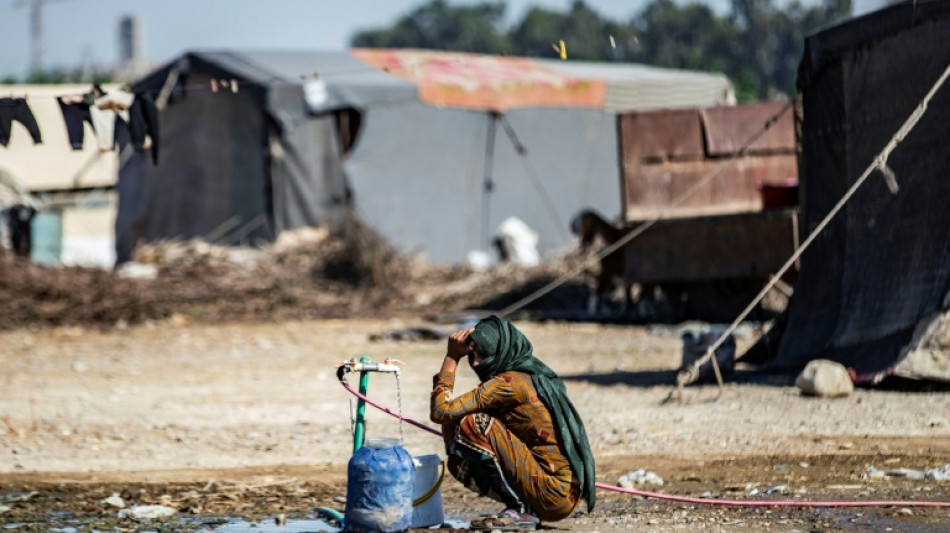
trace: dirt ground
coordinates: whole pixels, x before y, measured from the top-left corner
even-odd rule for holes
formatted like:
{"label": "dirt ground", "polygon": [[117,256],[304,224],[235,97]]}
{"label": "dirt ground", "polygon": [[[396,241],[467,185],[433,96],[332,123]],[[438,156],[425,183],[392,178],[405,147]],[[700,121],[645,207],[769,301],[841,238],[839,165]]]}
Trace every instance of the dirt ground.
{"label": "dirt ground", "polygon": [[[372,375],[369,394],[412,418],[427,423],[428,393],[444,352],[444,342],[371,341],[372,335],[415,326],[452,327],[413,319],[333,319],[220,324],[195,323],[177,314],[170,319],[103,331],[78,327],[10,330],[0,334],[0,523],[16,524],[14,531],[48,531],[53,524],[103,531],[210,529],[216,517],[244,517],[265,522],[285,514],[292,522],[323,506],[343,509],[346,463],[352,449],[349,394],[336,381],[335,364],[350,357],[395,358],[405,362],[399,393],[391,375]],[[657,473],[666,483],[636,487],[675,495],[743,500],[842,501],[873,500],[950,501],[950,483],[873,474],[874,469],[929,469],[950,463],[950,397],[945,390],[923,387],[859,389],[849,397],[831,400],[804,397],[781,376],[763,377],[739,370],[715,403],[716,386],[690,386],[684,403],[665,403],[680,357],[680,327],[616,326],[580,323],[520,321],[537,354],[564,377],[571,396],[586,423],[597,464],[597,481],[616,486],[621,475],[641,468]],[[903,505],[861,508],[749,508],[675,503],[600,490],[596,509],[547,526],[554,530],[614,532],[625,531],[949,531],[950,510]],[[205,525],[141,524],[121,519],[101,501],[117,493],[130,505],[164,503]],[[412,455],[442,454],[440,439],[373,410],[369,413],[368,436],[403,436]],[[468,494],[451,479],[442,487],[446,515],[464,521],[498,506]],[[458,391],[476,385],[467,368],[459,376]],[[738,338],[740,349],[751,341],[751,328]]]}

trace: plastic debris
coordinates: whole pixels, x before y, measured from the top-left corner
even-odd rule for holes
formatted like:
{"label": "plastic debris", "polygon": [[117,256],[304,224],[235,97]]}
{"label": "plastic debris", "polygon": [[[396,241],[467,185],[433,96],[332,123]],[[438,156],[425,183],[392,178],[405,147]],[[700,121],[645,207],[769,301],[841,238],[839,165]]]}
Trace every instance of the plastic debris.
{"label": "plastic debris", "polygon": [[926,479],[941,481],[950,481],[950,463],[945,465],[928,470],[923,474]]}
{"label": "plastic debris", "polygon": [[886,471],[886,475],[896,477],[905,477],[909,479],[916,480],[924,479],[925,475],[924,471],[907,468],[899,468],[895,469],[890,469]]}
{"label": "plastic debris", "polygon": [[884,479],[886,476],[886,472],[877,468],[871,464],[866,467],[866,472],[860,477],[863,479]]}
{"label": "plastic debris", "polygon": [[643,469],[640,469],[636,471],[631,471],[621,476],[618,481],[618,486],[625,488],[632,488],[637,485],[649,484],[661,486],[664,485],[664,480],[654,472]]}
{"label": "plastic debris", "polygon": [[103,500],[102,499],[102,504],[107,507],[114,507],[120,509],[125,508],[126,506],[125,502],[117,493],[113,493],[111,496]]}
{"label": "plastic debris", "polygon": [[175,509],[170,507],[158,505],[146,505],[144,506],[138,506],[126,509],[122,509],[118,514],[119,518],[129,518],[136,521],[155,520],[160,520],[169,518],[177,513]]}

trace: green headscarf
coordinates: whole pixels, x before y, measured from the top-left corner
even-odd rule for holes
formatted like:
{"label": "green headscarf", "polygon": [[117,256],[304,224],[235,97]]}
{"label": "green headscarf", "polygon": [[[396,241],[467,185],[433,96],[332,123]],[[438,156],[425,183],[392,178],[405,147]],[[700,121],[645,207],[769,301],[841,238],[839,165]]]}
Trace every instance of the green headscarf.
{"label": "green headscarf", "polygon": [[506,319],[491,315],[478,322],[470,336],[485,357],[474,370],[482,382],[507,371],[515,371],[530,374],[538,395],[551,414],[556,430],[559,434],[573,472],[579,483],[582,498],[587,501],[588,512],[594,508],[596,498],[595,489],[595,466],[583,422],[567,395],[565,386],[557,374],[533,355],[531,342]]}

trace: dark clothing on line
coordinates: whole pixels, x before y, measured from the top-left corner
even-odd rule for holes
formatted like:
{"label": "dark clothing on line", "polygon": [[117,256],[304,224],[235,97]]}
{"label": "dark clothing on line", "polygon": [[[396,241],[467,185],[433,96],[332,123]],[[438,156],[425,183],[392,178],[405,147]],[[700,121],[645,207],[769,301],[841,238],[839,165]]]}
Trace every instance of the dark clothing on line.
{"label": "dark clothing on line", "polygon": [[84,127],[83,122],[88,122],[92,127],[92,121],[89,109],[89,105],[84,103],[67,103],[61,98],[57,98],[65,123],[70,144],[73,150],[82,150],[84,139]]}
{"label": "dark clothing on line", "polygon": [[24,125],[30,134],[35,144],[42,143],[41,134],[37,122],[30,108],[25,99],[21,98],[0,98],[0,145],[7,146],[9,142],[11,134],[12,122],[17,121]]}
{"label": "dark clothing on line", "polygon": [[0,243],[0,247],[5,247],[9,245],[10,249],[18,256],[26,257],[30,256],[32,246],[31,235],[31,222],[36,213],[34,208],[20,204],[17,204],[0,210],[0,224],[5,225],[3,233],[9,237],[9,243]]}
{"label": "dark clothing on line", "polygon": [[129,133],[133,147],[139,152],[144,151],[146,133],[151,139],[151,155],[153,164],[157,164],[158,160],[159,128],[158,110],[153,101],[149,96],[143,93],[136,93],[135,98],[129,109]]}

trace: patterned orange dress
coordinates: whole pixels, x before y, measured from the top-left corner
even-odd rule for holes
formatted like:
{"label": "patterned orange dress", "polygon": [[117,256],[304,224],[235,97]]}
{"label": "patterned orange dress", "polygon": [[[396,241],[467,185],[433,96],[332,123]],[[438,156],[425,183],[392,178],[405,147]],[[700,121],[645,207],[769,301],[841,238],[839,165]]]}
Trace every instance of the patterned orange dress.
{"label": "patterned orange dress", "polygon": [[473,390],[452,399],[455,377],[455,372],[441,372],[435,376],[431,400],[431,421],[442,424],[450,473],[464,485],[484,495],[500,501],[507,501],[502,495],[478,482],[478,469],[495,468],[500,470],[508,488],[529,505],[531,511],[543,520],[554,521],[569,517],[579,501],[579,488],[555,430],[550,413],[538,396],[529,374],[509,370],[482,383]]}

